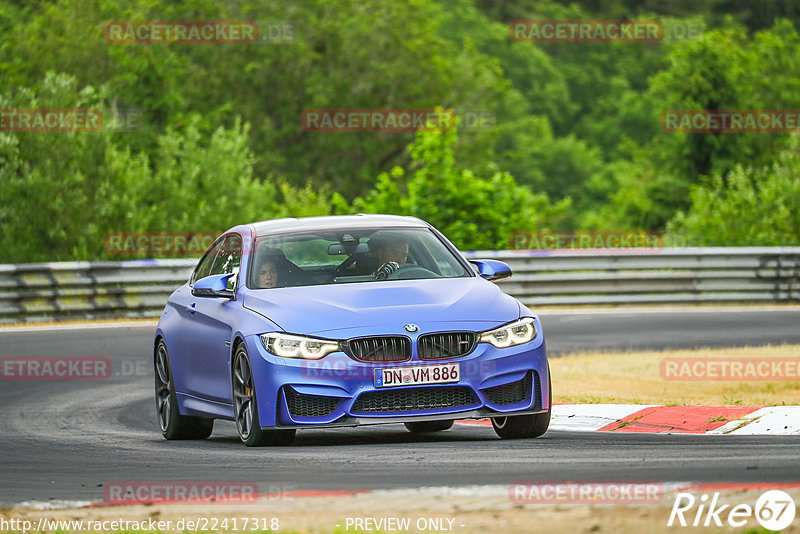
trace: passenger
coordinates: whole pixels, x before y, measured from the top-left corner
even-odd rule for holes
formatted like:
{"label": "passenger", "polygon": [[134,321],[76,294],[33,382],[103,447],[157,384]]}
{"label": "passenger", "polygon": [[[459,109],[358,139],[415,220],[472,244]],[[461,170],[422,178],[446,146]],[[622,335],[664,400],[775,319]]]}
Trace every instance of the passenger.
{"label": "passenger", "polygon": [[278,286],[279,280],[277,260],[275,259],[268,259],[261,264],[258,273],[258,283],[260,288],[274,288]]}

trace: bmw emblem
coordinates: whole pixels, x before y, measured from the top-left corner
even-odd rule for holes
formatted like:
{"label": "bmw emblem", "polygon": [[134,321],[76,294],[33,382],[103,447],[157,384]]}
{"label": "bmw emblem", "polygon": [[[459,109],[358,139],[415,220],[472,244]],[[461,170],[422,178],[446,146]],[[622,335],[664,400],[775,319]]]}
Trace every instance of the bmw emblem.
{"label": "bmw emblem", "polygon": [[413,324],[408,324],[404,326],[404,330],[409,333],[414,333],[418,331],[419,329],[417,325]]}

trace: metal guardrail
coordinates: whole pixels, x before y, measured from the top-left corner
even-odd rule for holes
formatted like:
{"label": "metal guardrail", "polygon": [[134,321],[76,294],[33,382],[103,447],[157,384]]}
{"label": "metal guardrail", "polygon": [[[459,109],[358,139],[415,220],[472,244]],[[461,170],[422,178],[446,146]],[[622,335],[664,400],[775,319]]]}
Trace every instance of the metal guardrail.
{"label": "metal guardrail", "polygon": [[[593,250],[481,251],[465,253],[466,258],[492,258],[508,262],[514,273],[513,278],[499,283],[503,290],[530,306],[666,304],[688,304],[729,302],[768,303],[800,302],[800,247],[742,247],[738,248],[692,248]],[[141,260],[118,262],[76,262],[10,265],[0,265],[0,323],[77,319],[158,317],[169,294],[186,281],[198,259],[175,259],[171,260]]]}
{"label": "metal guardrail", "polygon": [[507,262],[515,274],[510,280],[500,283],[502,288],[528,305],[619,305],[642,304],[688,304],[737,302],[758,303],[800,302],[800,247],[721,247],[717,248],[682,248],[607,250],[512,251],[480,252],[476,256],[494,258]]}
{"label": "metal guardrail", "polygon": [[167,298],[175,289],[187,281],[198,259],[178,259],[174,260],[141,260],[117,262],[74,262],[8,265],[0,265],[0,323],[26,322],[52,320],[158,317],[163,309]]}

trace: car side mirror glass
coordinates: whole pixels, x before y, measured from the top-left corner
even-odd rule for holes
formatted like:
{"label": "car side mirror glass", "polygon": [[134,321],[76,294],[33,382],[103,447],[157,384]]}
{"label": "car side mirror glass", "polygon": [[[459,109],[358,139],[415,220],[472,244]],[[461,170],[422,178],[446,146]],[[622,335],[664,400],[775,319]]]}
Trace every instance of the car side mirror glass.
{"label": "car side mirror glass", "polygon": [[192,295],[199,297],[210,297],[233,298],[235,292],[227,288],[228,281],[231,277],[236,276],[236,273],[213,275],[205,277],[195,282],[192,288]]}
{"label": "car side mirror glass", "polygon": [[496,260],[469,260],[472,265],[475,266],[478,273],[484,279],[494,282],[511,277],[512,273],[511,268],[504,262]]}

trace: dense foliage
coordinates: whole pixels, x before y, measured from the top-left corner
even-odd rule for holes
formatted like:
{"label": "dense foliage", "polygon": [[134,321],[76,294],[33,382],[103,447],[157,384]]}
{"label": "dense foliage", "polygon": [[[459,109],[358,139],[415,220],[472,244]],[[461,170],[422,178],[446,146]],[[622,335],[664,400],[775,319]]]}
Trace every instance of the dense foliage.
{"label": "dense foliage", "polygon": [[[220,232],[236,223],[277,217],[362,212],[416,214],[437,226],[463,249],[506,248],[510,234],[519,230],[667,230],[689,236],[695,245],[800,245],[797,142],[787,134],[744,133],[667,133],[658,124],[665,109],[800,109],[800,10],[792,0],[633,1],[477,0],[337,1],[108,0],[0,0],[0,110],[44,108],[96,108],[109,117],[133,112],[135,123],[94,132],[0,132],[0,263],[105,258],[103,239],[109,232]],[[522,43],[509,40],[508,21],[530,19],[659,19],[671,27],[701,28],[697,35],[655,43]],[[291,31],[269,42],[242,44],[119,44],[106,41],[104,23],[128,21],[250,20]],[[461,118],[460,128],[411,132],[324,132],[303,130],[300,119],[304,110],[324,108],[439,108],[453,109]],[[467,120],[471,113],[493,118],[475,127]]]}

